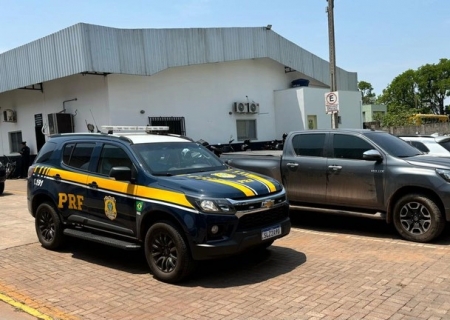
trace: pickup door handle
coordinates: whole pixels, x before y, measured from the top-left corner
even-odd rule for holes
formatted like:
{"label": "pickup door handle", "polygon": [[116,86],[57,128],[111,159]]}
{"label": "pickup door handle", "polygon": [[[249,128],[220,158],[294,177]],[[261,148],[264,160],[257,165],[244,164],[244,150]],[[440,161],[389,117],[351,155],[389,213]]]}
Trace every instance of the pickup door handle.
{"label": "pickup door handle", "polygon": [[332,165],[328,166],[328,168],[334,171],[338,171],[342,169],[342,166],[335,165]]}
{"label": "pickup door handle", "polygon": [[298,163],[287,163],[287,166],[292,167],[298,167]]}
{"label": "pickup door handle", "polygon": [[94,189],[98,189],[98,185],[95,181],[93,182],[88,184],[89,187]]}

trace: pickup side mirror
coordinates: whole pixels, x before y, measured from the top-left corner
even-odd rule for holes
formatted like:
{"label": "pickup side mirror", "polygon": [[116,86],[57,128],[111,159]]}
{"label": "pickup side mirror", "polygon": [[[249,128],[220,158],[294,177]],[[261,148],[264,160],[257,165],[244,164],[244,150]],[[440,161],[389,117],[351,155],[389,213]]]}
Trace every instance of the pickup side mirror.
{"label": "pickup side mirror", "polygon": [[365,151],[363,154],[363,160],[375,161],[379,161],[383,160],[383,157],[379,151],[374,149],[370,149],[372,150]]}
{"label": "pickup side mirror", "polygon": [[109,175],[109,176],[114,178],[119,181],[131,181],[132,179],[132,175],[131,170],[129,167],[125,167],[121,166],[119,167],[115,167],[111,168]]}

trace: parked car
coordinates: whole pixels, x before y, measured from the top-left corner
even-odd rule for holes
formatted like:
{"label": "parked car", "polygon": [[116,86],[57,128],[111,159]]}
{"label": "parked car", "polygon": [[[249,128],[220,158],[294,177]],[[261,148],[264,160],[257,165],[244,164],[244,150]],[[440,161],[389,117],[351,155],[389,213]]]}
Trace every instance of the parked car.
{"label": "parked car", "polygon": [[220,156],[231,166],[268,175],[282,182],[286,190],[291,208],[302,210],[380,219],[393,224],[400,235],[407,240],[419,242],[429,242],[439,236],[450,219],[450,159],[435,157],[424,154],[403,140],[386,132],[367,129],[331,129],[290,132],[285,142],[283,152],[275,150],[227,153]]}
{"label": "parked car", "polygon": [[279,182],[270,177],[231,168],[200,144],[179,136],[141,132],[115,132],[116,128],[112,128],[112,133],[62,134],[49,137],[29,169],[27,189],[28,209],[34,218],[37,237],[44,248],[54,250],[60,248],[66,236],[74,237],[109,245],[128,250],[137,250],[143,247],[150,269],[156,279],[171,283],[181,281],[193,271],[197,261],[228,256],[250,250],[267,249],[275,240],[287,235],[290,231],[289,209],[284,188]]}
{"label": "parked car", "polygon": [[6,167],[1,161],[0,164],[0,195],[3,194],[5,186],[6,176]]}
{"label": "parked car", "polygon": [[431,156],[446,157],[450,157],[450,136],[444,136],[422,135],[403,135],[399,137],[418,149],[424,153]]}

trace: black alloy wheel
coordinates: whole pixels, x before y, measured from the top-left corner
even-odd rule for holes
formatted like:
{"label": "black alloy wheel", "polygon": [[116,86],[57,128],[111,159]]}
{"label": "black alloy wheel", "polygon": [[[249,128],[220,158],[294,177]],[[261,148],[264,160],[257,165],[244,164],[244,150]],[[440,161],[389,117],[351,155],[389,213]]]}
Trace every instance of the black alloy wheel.
{"label": "black alloy wheel", "polygon": [[53,206],[49,203],[45,202],[40,205],[39,206],[36,211],[35,220],[35,227],[38,238],[43,247],[47,249],[54,250],[58,248],[62,245],[64,239],[63,230],[59,216]]}
{"label": "black alloy wheel", "polygon": [[445,221],[439,208],[435,201],[429,197],[419,194],[410,194],[401,198],[394,207],[394,224],[397,230],[402,237],[408,240],[418,242],[430,242],[441,234],[445,226]]}
{"label": "black alloy wheel", "polygon": [[179,282],[188,276],[195,268],[196,263],[192,258],[186,242],[178,230],[169,222],[160,222],[151,226],[146,235],[145,242],[145,250],[146,258],[152,273],[159,280],[170,283]]}

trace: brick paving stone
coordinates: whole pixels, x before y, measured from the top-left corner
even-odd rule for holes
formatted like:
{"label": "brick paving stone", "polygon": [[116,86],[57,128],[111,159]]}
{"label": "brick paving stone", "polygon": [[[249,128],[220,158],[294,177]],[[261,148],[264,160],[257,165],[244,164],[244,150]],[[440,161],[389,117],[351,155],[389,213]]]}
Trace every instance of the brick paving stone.
{"label": "brick paving stone", "polygon": [[[450,319],[450,247],[450,236],[448,232],[436,243],[423,245],[400,240],[395,232],[378,223],[379,233],[372,230],[358,234],[349,233],[347,224],[341,225],[342,231],[331,229],[321,231],[309,229],[297,223],[289,236],[276,241],[264,257],[252,257],[248,256],[203,263],[199,272],[190,280],[178,285],[170,285],[159,282],[150,275],[142,252],[130,253],[80,241],[71,241],[63,251],[54,252],[43,249],[36,240],[33,221],[26,208],[25,181],[7,181],[5,196],[0,198],[0,292],[20,297],[23,302],[55,318],[68,319],[227,319],[233,320],[250,319],[360,319],[369,320]],[[352,229],[359,230],[358,219]]]}

